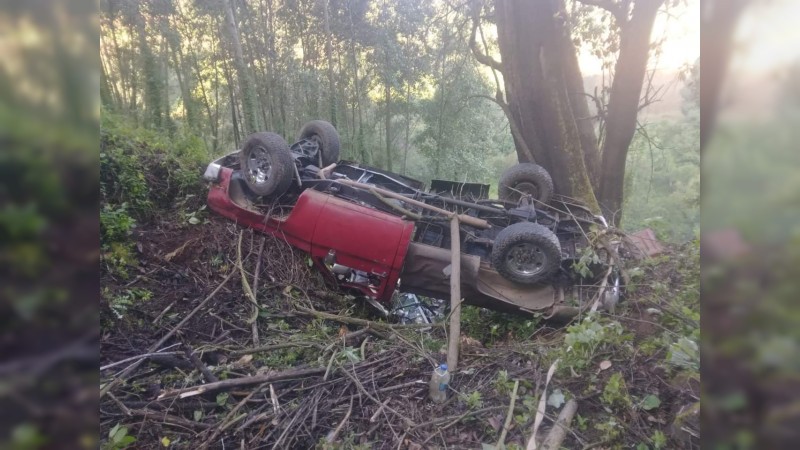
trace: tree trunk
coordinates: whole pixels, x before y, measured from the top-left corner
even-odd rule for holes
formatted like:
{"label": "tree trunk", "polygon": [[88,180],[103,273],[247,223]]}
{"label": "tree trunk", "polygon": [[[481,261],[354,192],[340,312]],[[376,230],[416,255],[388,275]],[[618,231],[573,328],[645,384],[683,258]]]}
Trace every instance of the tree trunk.
{"label": "tree trunk", "polygon": [[[545,0],[534,2],[523,0],[498,0],[496,6],[498,39],[502,61],[502,70],[510,111],[528,148],[532,151],[535,162],[549,171],[555,183],[556,192],[578,199],[598,213],[599,209],[584,157],[583,145],[570,96],[570,80],[581,79],[580,72],[569,74],[570,70],[577,70],[576,65],[565,64],[568,49],[564,44],[562,19],[555,14],[559,11],[559,2],[555,0]],[[520,160],[525,163],[529,156],[518,150]]]}
{"label": "tree trunk", "polygon": [[385,115],[384,119],[385,123],[385,130],[386,162],[386,168],[388,171],[392,171],[392,163],[391,140],[390,132],[391,128],[391,89],[388,77],[386,78],[384,87],[385,103]]}
{"label": "tree trunk", "polygon": [[621,27],[620,50],[615,69],[615,73],[610,92],[606,124],[606,132],[602,152],[602,166],[598,197],[603,213],[609,221],[619,225],[623,201],[624,181],[627,153],[636,130],[639,101],[646,71],[650,47],[650,37],[656,13],[665,0],[638,0],[635,4],[630,20]]}
{"label": "tree trunk", "polygon": [[334,80],[334,73],[332,53],[332,36],[330,27],[329,8],[329,4],[328,0],[320,0],[323,2],[324,18],[325,46],[325,50],[327,65],[329,108],[329,115],[330,123],[335,126],[337,125],[336,116],[336,92]]}
{"label": "tree trunk", "polygon": [[407,81],[406,90],[405,119],[405,135],[404,150],[402,170],[401,174],[406,175],[408,155],[410,144],[410,135],[411,103],[411,83]]}
{"label": "tree trunk", "polygon": [[239,37],[239,30],[236,23],[232,5],[230,0],[224,0],[225,25],[224,28],[227,35],[227,39],[231,47],[239,88],[239,97],[242,103],[242,109],[244,122],[242,127],[245,134],[251,134],[259,130],[255,104],[256,99],[254,93],[252,80],[247,66],[244,60],[242,46]]}

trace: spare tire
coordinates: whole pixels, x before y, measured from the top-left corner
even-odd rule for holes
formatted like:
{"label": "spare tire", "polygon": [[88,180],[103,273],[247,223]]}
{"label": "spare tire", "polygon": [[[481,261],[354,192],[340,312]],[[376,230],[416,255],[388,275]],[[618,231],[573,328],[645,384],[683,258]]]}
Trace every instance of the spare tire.
{"label": "spare tire", "polygon": [[315,120],[306,123],[301,129],[298,136],[298,141],[305,139],[316,139],[320,150],[323,167],[335,163],[339,160],[340,146],[340,139],[338,133],[333,125],[328,122],[321,120]]}
{"label": "spare tire", "polygon": [[554,185],[550,174],[541,166],[531,163],[519,163],[504,171],[501,176],[498,188],[498,192],[500,199],[515,203],[519,202],[523,195],[530,195],[539,202],[547,204],[551,198],[554,191]]}
{"label": "spare tire", "polygon": [[495,240],[491,255],[491,261],[496,271],[509,280],[526,285],[536,284],[547,279],[559,269],[561,262],[561,251],[558,239],[552,231],[539,224],[528,222],[520,222],[509,226],[500,231]]}
{"label": "spare tire", "polygon": [[293,181],[294,173],[294,163],[288,143],[280,135],[270,132],[259,132],[249,136],[240,153],[241,172],[249,188],[257,195],[273,198],[277,198],[286,192]]}

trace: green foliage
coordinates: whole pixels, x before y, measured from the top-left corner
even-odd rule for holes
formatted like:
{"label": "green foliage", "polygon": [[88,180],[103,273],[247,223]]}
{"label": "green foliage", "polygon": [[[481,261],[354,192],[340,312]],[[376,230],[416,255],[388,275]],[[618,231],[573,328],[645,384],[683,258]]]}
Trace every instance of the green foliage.
{"label": "green foliage", "polygon": [[[599,432],[602,440],[605,441],[612,442],[619,438],[622,434],[623,429],[620,423],[616,417],[612,415],[608,415],[604,421],[598,420],[594,423],[593,428]],[[596,418],[600,420],[600,417]]]}
{"label": "green foliage", "polygon": [[101,244],[106,245],[116,242],[121,242],[127,240],[136,224],[135,220],[128,214],[127,207],[127,203],[123,203],[115,207],[110,204],[106,204],[100,212],[101,238]]}
{"label": "green foliage", "polygon": [[675,243],[685,242],[699,237],[700,182],[699,115],[699,61],[689,72],[683,91],[682,119],[664,119],[644,125],[631,144],[627,157],[623,227],[630,232],[647,227],[653,229],[659,239]]}
{"label": "green foliage", "polygon": [[113,312],[117,319],[122,319],[125,315],[130,307],[134,306],[137,301],[149,301],[152,297],[152,292],[146,289],[138,288],[127,289],[122,292],[115,295],[111,293],[108,288],[104,288],[102,292],[103,297],[106,299],[111,310]]}
{"label": "green foliage", "polygon": [[677,341],[670,345],[669,351],[667,355],[667,362],[672,365],[677,367],[694,371],[699,371],[700,358],[698,346],[696,342],[686,337],[682,336]]}
{"label": "green foliage", "polygon": [[108,440],[100,446],[104,450],[117,450],[127,448],[137,441],[134,436],[128,435],[128,428],[123,426],[119,422],[108,432]]}
{"label": "green foliage", "polygon": [[609,378],[605,386],[601,395],[601,399],[608,407],[628,408],[632,406],[632,402],[628,392],[624,378],[620,372],[616,372]]}
{"label": "green foliage", "polygon": [[498,394],[502,396],[510,394],[513,391],[514,381],[509,379],[508,372],[505,370],[499,370],[497,375],[493,382],[494,387]]}
{"label": "green foliage", "polygon": [[482,407],[483,405],[482,395],[480,391],[474,391],[469,394],[462,396],[464,401],[469,409],[477,409]]}
{"label": "green foliage", "polygon": [[643,410],[648,411],[655,409],[659,407],[661,403],[661,401],[658,396],[652,394],[648,394],[648,395],[644,397],[640,403],[640,406]]}
{"label": "green foliage", "polygon": [[630,340],[630,336],[626,335],[619,322],[605,319],[596,314],[589,314],[583,320],[568,327],[564,340],[564,346],[560,353],[563,362],[559,369],[563,371],[570,366],[576,370],[588,368],[592,363],[597,353],[604,349],[616,349]]}
{"label": "green foliage", "polygon": [[532,317],[527,317],[505,313],[496,312],[473,306],[462,306],[461,321],[462,332],[486,345],[490,345],[503,340],[509,337],[515,339],[524,339],[532,334],[540,320],[539,315]]}
{"label": "green foliage", "polygon": [[11,430],[10,441],[10,447],[5,447],[5,445],[1,444],[2,448],[11,448],[17,450],[36,450],[44,447],[49,441],[48,437],[42,433],[36,425],[29,423],[24,423],[17,425]]}

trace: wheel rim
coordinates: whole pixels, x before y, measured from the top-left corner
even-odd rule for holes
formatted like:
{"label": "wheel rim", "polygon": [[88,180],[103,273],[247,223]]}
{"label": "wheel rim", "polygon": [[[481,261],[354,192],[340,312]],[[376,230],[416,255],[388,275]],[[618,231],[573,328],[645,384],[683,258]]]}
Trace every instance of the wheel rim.
{"label": "wheel rim", "polygon": [[510,248],[505,258],[507,266],[514,274],[527,277],[541,273],[546,266],[548,258],[541,247],[533,243],[520,243]]}
{"label": "wheel rim", "polygon": [[256,184],[263,184],[269,179],[272,169],[271,159],[269,154],[264,147],[255,147],[250,153],[246,163],[247,165],[246,172],[250,181]]}
{"label": "wheel rim", "polygon": [[514,188],[516,191],[520,191],[517,194],[518,198],[529,195],[535,199],[539,197],[539,191],[538,187],[534,184],[529,182],[522,182],[515,185]]}

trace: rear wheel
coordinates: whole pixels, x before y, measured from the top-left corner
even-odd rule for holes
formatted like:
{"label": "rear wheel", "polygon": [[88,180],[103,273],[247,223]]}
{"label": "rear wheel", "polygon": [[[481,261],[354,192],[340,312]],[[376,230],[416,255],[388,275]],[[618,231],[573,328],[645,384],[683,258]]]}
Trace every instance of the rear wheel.
{"label": "rear wheel", "polygon": [[502,175],[500,179],[498,191],[500,199],[512,202],[516,204],[525,196],[531,196],[534,200],[546,204],[551,199],[554,189],[554,185],[552,179],[547,171],[541,166],[531,163],[521,163],[513,166],[506,170]]}
{"label": "rear wheel", "polygon": [[261,132],[250,135],[244,145],[240,155],[241,172],[249,188],[258,195],[272,198],[276,198],[285,193],[293,181],[294,171],[294,164],[288,143],[279,135],[269,132]]}
{"label": "rear wheel", "polygon": [[491,257],[491,261],[496,270],[504,277],[515,282],[528,285],[539,283],[547,279],[559,269],[561,262],[561,251],[558,239],[554,233],[547,228],[539,224],[528,222],[521,222],[509,226],[499,232],[493,246]]}
{"label": "rear wheel", "polygon": [[321,120],[315,120],[306,123],[302,128],[298,136],[298,141],[304,139],[313,139],[317,141],[321,157],[323,167],[337,162],[339,158],[340,148],[340,141],[338,133],[333,125],[328,122]]}

